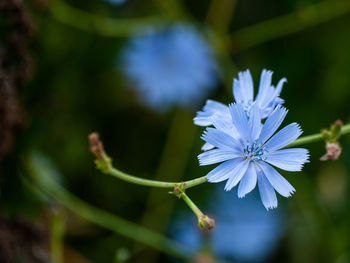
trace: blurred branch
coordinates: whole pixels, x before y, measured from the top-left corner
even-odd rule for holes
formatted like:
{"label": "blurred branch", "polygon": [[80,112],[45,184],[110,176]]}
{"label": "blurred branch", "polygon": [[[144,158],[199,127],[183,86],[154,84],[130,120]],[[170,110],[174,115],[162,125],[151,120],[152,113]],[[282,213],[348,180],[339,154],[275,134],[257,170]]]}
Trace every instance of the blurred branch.
{"label": "blurred branch", "polygon": [[87,220],[121,235],[137,241],[180,259],[187,260],[191,259],[194,255],[193,251],[182,245],[159,234],[148,229],[123,219],[93,206],[81,200],[66,190],[52,178],[57,177],[58,172],[48,160],[44,156],[37,154],[31,154],[26,160],[26,169],[30,176],[35,186],[37,187],[46,194],[74,213]]}
{"label": "blurred branch", "polygon": [[146,29],[158,27],[165,21],[159,16],[155,16],[139,18],[128,18],[122,19],[112,18],[108,18],[90,13],[71,6],[60,0],[51,0],[48,8],[50,12],[55,19],[62,23],[79,29],[85,31],[96,33],[105,37],[123,37],[131,35],[140,34],[144,33]]}
{"label": "blurred branch", "polygon": [[213,27],[215,29],[221,32],[226,32],[228,29],[235,7],[237,3],[237,0],[212,0],[210,3],[208,10],[206,19],[207,23]]}
{"label": "blurred branch", "polygon": [[64,237],[65,225],[64,219],[62,215],[59,210],[59,207],[54,207],[51,215],[50,222],[50,230],[51,230],[50,234],[51,246],[51,256],[52,262],[57,263],[62,263],[64,262],[63,257],[63,253],[64,251],[63,246],[64,242],[63,241]]}
{"label": "blurred branch", "polygon": [[180,1],[182,0],[165,0],[167,1],[161,0],[153,0],[160,10],[167,14],[172,20],[193,20],[193,19],[183,7],[182,3]]}
{"label": "blurred branch", "polygon": [[266,42],[298,32],[315,26],[350,12],[350,1],[338,1],[325,0],[320,3],[312,5],[289,14],[267,20],[257,24],[240,29],[231,34],[231,47],[234,52],[238,52],[258,45]]}

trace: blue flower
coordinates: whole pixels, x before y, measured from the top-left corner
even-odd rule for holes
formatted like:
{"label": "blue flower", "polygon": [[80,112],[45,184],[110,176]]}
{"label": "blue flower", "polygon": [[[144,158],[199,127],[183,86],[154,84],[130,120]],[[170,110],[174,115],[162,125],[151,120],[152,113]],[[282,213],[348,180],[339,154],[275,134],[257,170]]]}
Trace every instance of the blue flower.
{"label": "blue flower", "polygon": [[300,148],[281,149],[289,144],[298,138],[302,132],[298,124],[294,123],[288,125],[274,135],[275,131],[279,128],[287,113],[286,109],[280,106],[276,107],[263,124],[261,122],[262,117],[258,105],[253,105],[250,111],[250,116],[245,112],[244,105],[237,103],[229,105],[229,107],[232,123],[235,128],[236,132],[233,134],[227,131],[226,127],[223,128],[218,125],[218,120],[214,120],[214,125],[217,128],[207,128],[202,137],[202,139],[216,148],[203,153],[198,156],[200,165],[207,165],[224,162],[210,172],[206,176],[208,181],[214,183],[226,180],[225,190],[229,191],[239,183],[238,190],[238,197],[243,197],[255,188],[257,183],[262,201],[266,209],[277,208],[277,199],[275,190],[281,195],[288,198],[295,190],[271,165],[287,171],[300,171],[304,163],[308,162],[308,150]]}
{"label": "blue flower", "polygon": [[[249,115],[253,105],[257,106],[260,110],[262,119],[266,118],[273,110],[278,105],[283,104],[283,100],[279,98],[283,85],[287,80],[283,77],[278,83],[276,89],[271,83],[273,72],[264,69],[261,74],[259,89],[255,101],[253,98],[253,81],[249,70],[238,73],[238,79],[233,79],[233,93],[235,102],[243,105],[245,112]],[[221,118],[225,115],[226,124],[230,126],[233,122],[230,122],[230,109],[225,105],[216,101],[208,100],[202,111],[198,112],[196,117],[194,119],[194,123],[199,126],[209,126],[213,124],[213,118]],[[209,145],[204,146],[209,148]]]}
{"label": "blue flower", "polygon": [[215,86],[217,81],[216,74],[216,67],[212,52],[204,39],[198,33],[195,29],[187,25],[181,24],[173,27],[166,31],[159,33],[151,32],[143,36],[134,38],[130,41],[130,45],[125,51],[123,58],[124,63],[123,70],[127,76],[134,84],[130,86],[135,89],[139,94],[140,101],[150,107],[157,110],[164,111],[176,106],[188,108],[196,107],[196,104],[201,102]]}

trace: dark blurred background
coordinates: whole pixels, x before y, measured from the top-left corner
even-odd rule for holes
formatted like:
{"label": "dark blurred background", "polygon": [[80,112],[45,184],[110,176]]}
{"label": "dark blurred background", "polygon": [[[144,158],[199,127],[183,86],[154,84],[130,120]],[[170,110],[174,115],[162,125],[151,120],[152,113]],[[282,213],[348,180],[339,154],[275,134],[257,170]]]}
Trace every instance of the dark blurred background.
{"label": "dark blurred background", "polygon": [[[168,194],[168,189],[154,189],[130,184],[103,174],[95,169],[87,138],[91,132],[97,131],[116,167],[131,174],[146,178],[173,181],[187,180],[205,175],[213,167],[199,167],[197,157],[203,142],[200,138],[203,128],[194,126],[192,119],[208,98],[226,103],[233,102],[231,89],[232,79],[238,72],[250,68],[257,92],[261,69],[274,70],[273,84],[283,77],[288,78],[281,95],[289,112],[284,123],[298,122],[306,135],[319,132],[338,119],[349,123],[350,79],[350,2],[341,0],[272,0],[268,1],[250,0],[168,0],[83,1],[77,0],[0,0],[0,135],[1,177],[0,228],[0,262],[181,262],[188,261],[200,263],[222,260],[229,262],[350,262],[350,216],[349,203],[350,135],[340,139],[343,151],[338,161],[319,162],[325,150],[323,141],[306,145],[311,154],[311,162],[299,173],[282,173],[297,191],[290,199],[278,197],[279,207],[273,211],[265,211],[256,193],[250,193],[246,199],[238,200],[234,191],[224,194],[223,185],[204,184],[189,190],[188,194],[200,208],[216,219],[217,227],[209,233],[202,233],[197,229],[195,216],[183,202]],[[195,256],[180,252],[171,255],[97,225],[73,212],[45,191],[45,183],[30,179],[24,164],[33,151],[50,160],[55,168],[55,180],[76,196],[94,206],[160,233],[191,250]],[[148,96],[152,91],[156,97],[161,89],[163,94],[158,101],[150,102]],[[186,30],[175,33],[177,26]],[[169,53],[170,59],[162,64]]]}

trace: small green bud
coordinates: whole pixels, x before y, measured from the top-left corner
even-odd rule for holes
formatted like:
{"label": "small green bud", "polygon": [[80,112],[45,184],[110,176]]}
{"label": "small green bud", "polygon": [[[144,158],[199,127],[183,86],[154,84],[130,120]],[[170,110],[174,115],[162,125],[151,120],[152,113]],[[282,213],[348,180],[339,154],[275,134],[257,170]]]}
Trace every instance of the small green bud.
{"label": "small green bud", "polygon": [[341,120],[337,120],[332,126],[331,124],[331,140],[333,141],[337,141],[339,138],[341,134],[341,129],[343,125],[342,121]]}

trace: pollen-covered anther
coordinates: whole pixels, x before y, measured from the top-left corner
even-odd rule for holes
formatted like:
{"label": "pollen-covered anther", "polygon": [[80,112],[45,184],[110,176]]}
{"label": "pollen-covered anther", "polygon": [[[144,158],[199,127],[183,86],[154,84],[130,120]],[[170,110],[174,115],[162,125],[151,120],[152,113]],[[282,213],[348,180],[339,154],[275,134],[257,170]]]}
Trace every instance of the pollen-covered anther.
{"label": "pollen-covered anther", "polygon": [[254,144],[250,145],[249,144],[244,147],[245,158],[252,162],[257,161],[265,160],[265,155],[266,151],[263,146],[259,145],[261,144],[253,143]]}

